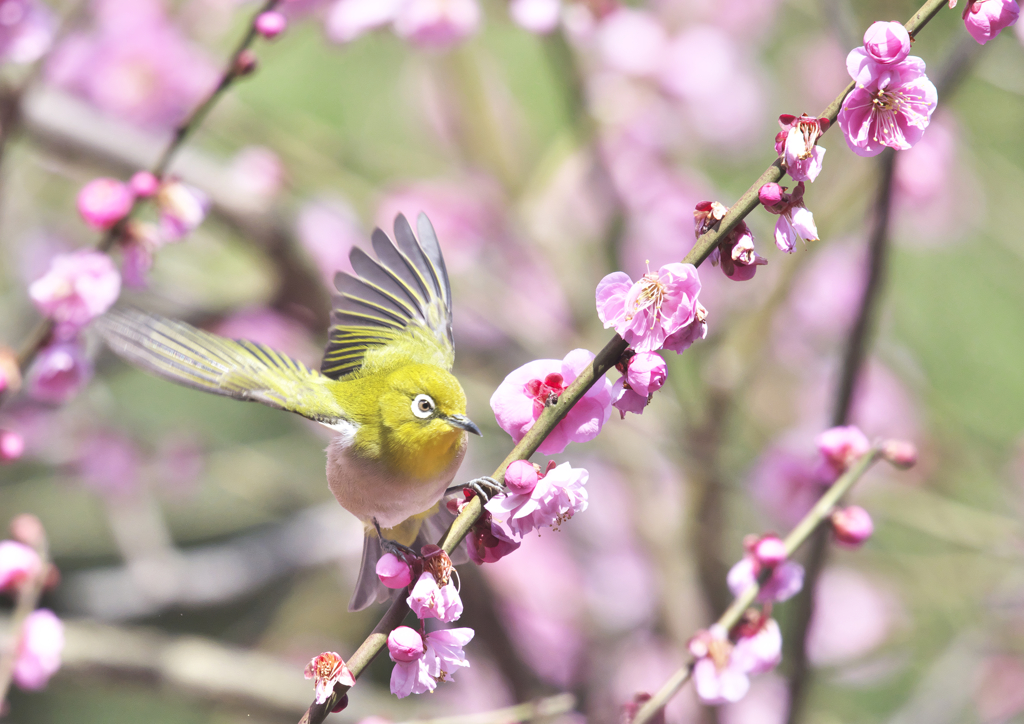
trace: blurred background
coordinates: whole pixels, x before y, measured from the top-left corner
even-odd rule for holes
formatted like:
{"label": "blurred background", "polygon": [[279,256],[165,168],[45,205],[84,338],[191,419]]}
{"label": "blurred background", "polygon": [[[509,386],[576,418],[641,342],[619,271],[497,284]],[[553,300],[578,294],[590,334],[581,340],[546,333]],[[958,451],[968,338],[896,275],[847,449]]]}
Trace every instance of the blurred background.
{"label": "blurred background", "polygon": [[[384,28],[362,33],[350,0],[292,0],[281,5],[291,22],[283,36],[254,44],[260,67],[222,98],[171,168],[211,197],[212,213],[190,237],[160,249],[144,284],[121,295],[125,301],[236,337],[263,341],[316,367],[325,340],[331,279],[377,224],[389,231],[395,214],[426,212],[434,223],[453,279],[457,374],[485,438],[472,440],[460,477],[490,474],[512,445],[489,411],[488,398],[507,373],[530,360],[601,348],[610,337],[595,315],[594,290],[602,275],[679,261],[693,244],[693,206],[705,198],[731,204],[773,160],[778,114],[819,113],[848,82],[844,57],[872,21],[910,18],[915,3],[829,0],[667,0],[645,3],[466,0],[481,13],[435,34]],[[941,12],[913,45],[940,89],[940,105],[922,142],[896,159],[890,256],[872,346],[855,390],[852,419],[871,437],[898,437],[918,444],[921,463],[909,473],[875,468],[851,496],[875,517],[876,534],[861,551],[829,551],[807,644],[814,673],[802,722],[1005,722],[1024,712],[1024,374],[1024,205],[1024,51],[1013,27],[982,48],[964,33],[958,10]],[[744,534],[788,530],[813,499],[814,436],[829,425],[843,347],[865,285],[867,240],[880,163],[852,155],[838,129],[824,136],[825,170],[806,195],[822,240],[784,256],[772,245],[773,218],[758,209],[747,219],[769,264],[739,284],[708,264],[700,267],[710,335],[681,356],[668,353],[669,381],[642,416],[610,419],[599,438],[554,458],[589,470],[590,509],[496,564],[461,568],[471,666],[431,695],[398,700],[388,694],[389,660],[378,660],[356,686],[341,722],[375,714],[395,720],[480,712],[563,690],[578,695],[580,712],[563,721],[612,722],[637,691],[655,691],[682,662],[685,642],[728,604],[724,573],[743,553]],[[64,666],[42,693],[11,692],[8,718],[20,722],[294,722],[313,698],[302,667],[321,650],[351,654],[384,611],[345,612],[361,549],[360,525],[329,495],[324,476],[327,430],[296,416],[183,389],[125,366],[87,334],[58,397],[21,392],[0,409],[0,426],[25,436],[25,456],[0,468],[0,522],[27,511],[43,519],[62,579],[43,599],[67,622]],[[39,318],[25,291],[57,254],[97,243],[75,212],[76,192],[96,175],[123,178],[152,164],[173,128],[207,93],[259,5],[243,0],[1,1],[0,341],[16,350]],[[791,659],[756,680],[746,700],[710,711],[686,689],[668,707],[668,722],[785,722]],[[795,624],[791,603],[775,607],[785,638]]]}

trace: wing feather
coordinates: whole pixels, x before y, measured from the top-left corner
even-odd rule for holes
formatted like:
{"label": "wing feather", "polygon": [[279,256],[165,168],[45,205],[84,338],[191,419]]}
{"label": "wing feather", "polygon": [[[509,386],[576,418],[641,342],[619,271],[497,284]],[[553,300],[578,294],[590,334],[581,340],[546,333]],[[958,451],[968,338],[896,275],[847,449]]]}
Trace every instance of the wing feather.
{"label": "wing feather", "polygon": [[344,418],[343,411],[328,387],[330,380],[299,362],[264,345],[245,340],[230,340],[181,322],[129,308],[112,310],[95,321],[94,326],[113,351],[130,362],[170,381],[200,390],[238,399],[255,401],[277,408],[292,411],[322,422],[333,422]]}
{"label": "wing feather", "polygon": [[334,277],[338,294],[334,297],[330,335],[321,368],[323,374],[336,379],[359,371],[369,359],[384,365],[410,361],[431,363],[450,370],[454,358],[453,346],[450,285],[437,238],[426,216],[421,213],[418,219],[419,240],[404,216],[400,215],[395,220],[395,241],[380,229],[375,229],[371,240],[377,259],[356,248],[349,257],[356,276],[341,272]]}

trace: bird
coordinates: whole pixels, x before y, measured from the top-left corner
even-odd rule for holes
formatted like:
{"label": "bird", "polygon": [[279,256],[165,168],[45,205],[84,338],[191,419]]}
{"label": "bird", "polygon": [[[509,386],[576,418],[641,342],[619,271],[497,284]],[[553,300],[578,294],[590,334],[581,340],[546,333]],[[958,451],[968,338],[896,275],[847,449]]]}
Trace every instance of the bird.
{"label": "bird", "polygon": [[[384,551],[414,552],[422,543],[434,543],[455,516],[441,502],[465,457],[468,435],[482,433],[466,414],[466,394],[452,371],[454,359],[451,288],[438,239],[426,214],[418,214],[416,235],[404,215],[395,217],[393,239],[377,227],[370,239],[377,259],[355,246],[349,255],[354,274],[337,272],[328,340],[319,372],[261,343],[226,338],[181,322],[129,307],[116,307],[93,322],[104,341],[120,357],[167,380],[192,388],[289,411],[325,425],[336,432],[326,449],[328,487],[340,505],[363,522],[365,535],[361,568],[348,610],[356,611],[387,599],[390,593],[375,576],[375,564]],[[466,484],[486,498],[497,484],[489,479],[478,479]]]}

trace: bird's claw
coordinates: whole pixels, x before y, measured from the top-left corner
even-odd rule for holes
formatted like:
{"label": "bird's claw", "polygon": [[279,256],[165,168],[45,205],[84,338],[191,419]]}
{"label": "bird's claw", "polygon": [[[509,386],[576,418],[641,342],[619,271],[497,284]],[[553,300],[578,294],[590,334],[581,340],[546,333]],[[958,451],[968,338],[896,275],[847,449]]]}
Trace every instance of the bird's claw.
{"label": "bird's claw", "polygon": [[469,489],[480,498],[484,504],[497,494],[505,491],[505,487],[494,479],[488,476],[483,476],[472,480],[467,483],[449,488],[447,492],[450,493],[457,492],[461,490]]}
{"label": "bird's claw", "polygon": [[409,547],[387,538],[383,535],[381,527],[375,517],[372,521],[377,533],[380,543],[381,548],[384,553],[389,553],[403,560],[410,556],[414,558],[420,557],[416,551]]}

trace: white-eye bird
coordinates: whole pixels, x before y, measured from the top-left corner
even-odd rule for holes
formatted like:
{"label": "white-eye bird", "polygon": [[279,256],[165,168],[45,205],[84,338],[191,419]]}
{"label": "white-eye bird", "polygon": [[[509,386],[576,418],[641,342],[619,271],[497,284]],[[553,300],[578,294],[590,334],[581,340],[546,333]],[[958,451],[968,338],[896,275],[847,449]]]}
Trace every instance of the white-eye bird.
{"label": "white-eye bird", "polygon": [[349,608],[356,611],[389,596],[373,570],[383,548],[375,528],[381,526],[386,541],[410,547],[436,541],[453,518],[440,501],[464,459],[468,432],[481,433],[466,415],[466,396],[451,370],[454,358],[450,286],[438,241],[428,218],[419,214],[417,238],[404,215],[395,218],[395,242],[377,228],[371,241],[379,262],[355,247],[349,257],[356,276],[341,272],[336,275],[329,339],[319,373],[264,345],[248,341],[227,339],[180,322],[135,310],[115,309],[95,321],[102,337],[117,354],[161,377],[193,388],[298,413],[338,431],[326,449],[328,486],[341,505],[363,521],[366,533],[361,570]]}

